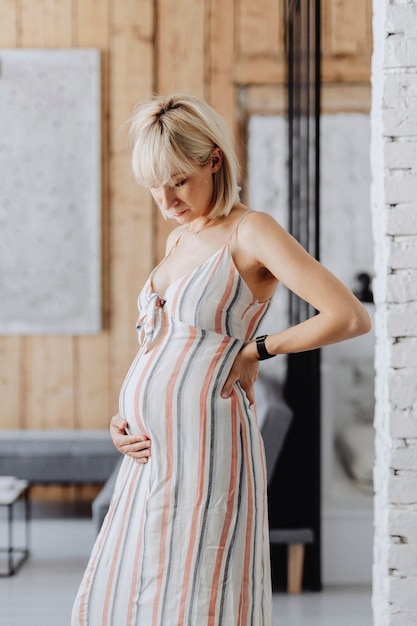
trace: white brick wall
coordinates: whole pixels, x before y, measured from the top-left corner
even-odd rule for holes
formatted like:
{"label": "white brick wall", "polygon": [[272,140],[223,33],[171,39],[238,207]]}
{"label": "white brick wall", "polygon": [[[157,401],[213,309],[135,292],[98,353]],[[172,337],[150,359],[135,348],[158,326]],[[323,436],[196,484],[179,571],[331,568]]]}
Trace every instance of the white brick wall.
{"label": "white brick wall", "polygon": [[374,0],[374,52],[372,64],[372,140],[371,144],[373,229],[375,245],[376,357],[376,404],[375,525],[373,591],[374,626],[411,626],[417,623],[417,314],[417,0]]}

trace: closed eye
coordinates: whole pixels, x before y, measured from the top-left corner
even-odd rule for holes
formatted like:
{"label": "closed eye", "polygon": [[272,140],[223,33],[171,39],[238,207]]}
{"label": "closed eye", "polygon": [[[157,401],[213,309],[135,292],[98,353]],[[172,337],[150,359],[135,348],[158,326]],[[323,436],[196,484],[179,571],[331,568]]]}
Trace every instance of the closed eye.
{"label": "closed eye", "polygon": [[187,181],[187,179],[181,179],[181,180],[176,182],[175,185],[175,187],[180,187],[184,185]]}

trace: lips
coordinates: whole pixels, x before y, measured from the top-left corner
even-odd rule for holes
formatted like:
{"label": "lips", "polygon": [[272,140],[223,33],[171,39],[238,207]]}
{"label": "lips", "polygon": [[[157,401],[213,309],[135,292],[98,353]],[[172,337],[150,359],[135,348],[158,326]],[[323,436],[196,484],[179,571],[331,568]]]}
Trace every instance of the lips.
{"label": "lips", "polygon": [[174,218],[178,218],[183,216],[187,211],[188,210],[184,210],[180,211],[171,211],[171,213]]}

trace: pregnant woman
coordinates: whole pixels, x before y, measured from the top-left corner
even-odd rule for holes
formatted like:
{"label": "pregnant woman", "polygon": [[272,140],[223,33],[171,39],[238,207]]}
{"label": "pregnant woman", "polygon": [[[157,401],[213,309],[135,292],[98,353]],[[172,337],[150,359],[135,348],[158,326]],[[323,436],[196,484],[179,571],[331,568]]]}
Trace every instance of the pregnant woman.
{"label": "pregnant woman", "polygon": [[[260,360],[280,354],[304,351],[366,333],[370,326],[368,315],[357,299],[267,214],[251,211],[239,202],[236,159],[227,127],[215,111],[203,101],[187,95],[160,96],[138,106],[132,119],[133,169],[139,184],[147,187],[163,214],[179,223],[168,238],[165,258],[152,272],[138,297],[138,331],[140,348],[121,389],[119,414],[112,419],[111,430],[114,443],[125,456],[116,484],[111,505],[97,539],[73,608],[72,626],[271,626],[271,590],[264,450],[255,415],[253,388]],[[266,337],[256,337],[257,328],[280,281],[319,311],[312,319]]]}

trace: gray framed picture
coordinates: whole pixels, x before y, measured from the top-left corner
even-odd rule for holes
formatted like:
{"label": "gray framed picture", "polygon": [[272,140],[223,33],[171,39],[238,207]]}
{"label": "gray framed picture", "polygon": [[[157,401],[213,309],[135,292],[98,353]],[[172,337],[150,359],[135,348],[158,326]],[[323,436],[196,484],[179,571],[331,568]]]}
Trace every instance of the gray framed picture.
{"label": "gray framed picture", "polygon": [[0,49],[0,334],[95,334],[101,330],[101,167],[100,52],[94,49]]}

